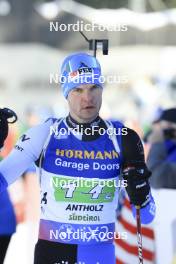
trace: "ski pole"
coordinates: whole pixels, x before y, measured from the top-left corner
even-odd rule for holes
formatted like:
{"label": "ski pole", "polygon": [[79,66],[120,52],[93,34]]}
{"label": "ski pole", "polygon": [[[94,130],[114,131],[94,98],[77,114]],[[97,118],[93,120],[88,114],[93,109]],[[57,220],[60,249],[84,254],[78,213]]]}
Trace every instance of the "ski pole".
{"label": "ski pole", "polygon": [[140,206],[136,206],[136,214],[137,230],[137,236],[138,250],[139,264],[143,264],[143,259],[142,244],[142,240],[141,225],[140,210]]}

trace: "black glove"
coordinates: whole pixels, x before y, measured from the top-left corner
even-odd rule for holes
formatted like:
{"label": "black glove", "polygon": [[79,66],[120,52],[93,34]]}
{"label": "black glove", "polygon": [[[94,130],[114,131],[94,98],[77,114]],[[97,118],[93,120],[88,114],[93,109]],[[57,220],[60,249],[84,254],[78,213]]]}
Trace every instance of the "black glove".
{"label": "black glove", "polygon": [[8,134],[8,124],[7,119],[6,119],[1,116],[0,117],[0,148],[2,148],[5,140]]}
{"label": "black glove", "polygon": [[145,207],[150,201],[150,186],[148,180],[148,179],[151,175],[151,172],[146,168],[140,169],[133,167],[129,167],[123,170],[123,177],[126,181],[127,179],[127,185],[126,190],[127,192],[131,203],[136,206]]}
{"label": "black glove", "polygon": [[8,108],[5,108],[1,109],[0,107],[0,148],[2,148],[5,140],[8,134],[8,123],[12,123],[11,124],[16,122],[17,121],[17,117],[16,113],[12,110]]}

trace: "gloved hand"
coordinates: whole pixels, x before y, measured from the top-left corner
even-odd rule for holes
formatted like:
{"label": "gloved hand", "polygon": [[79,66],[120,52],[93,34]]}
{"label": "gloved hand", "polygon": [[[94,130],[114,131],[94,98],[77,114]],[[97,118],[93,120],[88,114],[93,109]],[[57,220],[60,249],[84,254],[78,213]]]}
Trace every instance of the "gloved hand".
{"label": "gloved hand", "polygon": [[5,140],[8,134],[8,124],[7,119],[6,119],[2,116],[0,114],[0,148],[2,148]]}
{"label": "gloved hand", "polygon": [[16,122],[17,121],[17,117],[16,113],[12,110],[8,108],[3,108],[1,109],[0,107],[0,148],[2,148],[5,140],[8,134],[8,124],[10,123],[12,124]]}
{"label": "gloved hand", "polygon": [[127,179],[127,185],[126,190],[127,192],[131,203],[136,206],[145,207],[150,201],[150,186],[148,180],[148,179],[151,175],[151,172],[146,168],[141,168],[141,169],[133,167],[128,167],[123,170],[123,177],[126,181]]}

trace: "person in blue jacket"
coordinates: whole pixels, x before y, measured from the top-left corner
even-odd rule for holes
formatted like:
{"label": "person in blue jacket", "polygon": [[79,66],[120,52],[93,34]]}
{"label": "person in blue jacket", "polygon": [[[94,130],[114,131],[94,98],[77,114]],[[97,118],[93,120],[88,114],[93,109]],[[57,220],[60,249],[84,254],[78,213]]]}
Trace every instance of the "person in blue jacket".
{"label": "person in blue jacket", "polygon": [[160,117],[154,122],[158,124],[153,129],[151,133],[148,138],[148,141],[151,145],[151,147],[148,155],[147,164],[149,168],[152,172],[152,176],[150,181],[153,188],[160,189],[158,188],[176,189],[176,108],[164,109],[160,116]]}
{"label": "person in blue jacket", "polygon": [[115,232],[116,212],[119,190],[119,180],[121,173],[124,177],[120,184],[125,187],[133,207],[134,216],[136,212],[135,205],[141,206],[141,222],[149,223],[153,220],[155,213],[153,200],[148,179],[151,174],[145,163],[143,147],[140,139],[136,132],[126,127],[118,121],[111,122],[102,119],[98,114],[101,107],[103,86],[101,82],[101,68],[97,59],[86,53],[77,53],[69,56],[64,60],[61,70],[61,86],[69,107],[69,116],[60,119],[50,118],[44,123],[29,129],[17,142],[14,149],[6,159],[0,163],[0,191],[4,190],[7,186],[13,182],[35,161],[39,177],[41,192],[41,212],[38,241],[35,248],[34,264],[115,264],[115,249],[113,244]]}
{"label": "person in blue jacket", "polygon": [[[14,211],[13,206],[9,197],[8,191],[4,190],[0,195],[0,264],[3,264],[5,257],[11,238],[13,234],[16,230],[16,220]],[[5,140],[8,134],[8,123],[2,112],[0,110],[0,149],[2,148]]]}

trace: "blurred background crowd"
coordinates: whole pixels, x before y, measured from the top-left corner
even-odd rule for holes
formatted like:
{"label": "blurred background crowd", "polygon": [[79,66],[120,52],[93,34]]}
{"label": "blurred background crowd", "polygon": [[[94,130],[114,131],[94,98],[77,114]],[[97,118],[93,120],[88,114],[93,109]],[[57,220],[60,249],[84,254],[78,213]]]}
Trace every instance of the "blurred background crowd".
{"label": "blurred background crowd", "polygon": [[[99,26],[89,31],[83,31],[88,39],[109,39],[109,52],[108,56],[103,56],[101,50],[97,50],[97,57],[102,66],[102,72],[105,77],[103,101],[101,116],[108,119],[118,119],[137,131],[143,140],[149,165],[153,171],[159,166],[168,162],[164,174],[172,175],[173,179],[169,179],[169,184],[163,184],[159,181],[151,181],[157,208],[156,221],[149,226],[143,227],[145,264],[174,264],[176,253],[176,215],[174,204],[176,197],[176,144],[176,135],[174,131],[176,123],[176,111],[168,115],[162,110],[176,108],[176,0],[89,0],[53,0],[0,0],[0,107],[8,107],[16,111],[19,121],[11,127],[5,146],[0,155],[3,159],[12,148],[18,137],[28,128],[42,122],[50,116],[60,117],[67,115],[67,105],[60,88],[59,79],[59,69],[64,58],[67,54],[77,51],[88,51],[88,44],[79,32],[78,25],[95,24]],[[9,190],[10,195],[15,211],[17,222],[17,232],[13,235],[4,264],[20,263],[25,264],[32,264],[33,252],[37,234],[39,211],[39,190],[37,178],[35,174],[35,169],[32,165]],[[137,253],[135,222],[131,217],[128,201],[125,200],[116,230],[128,230],[128,239],[125,244],[124,241],[116,241],[117,264],[138,264]],[[160,149],[165,154],[161,157],[156,156],[155,148],[167,140],[166,150]],[[107,81],[108,76],[115,76],[115,81],[111,82]],[[69,23],[78,26],[68,28]],[[158,133],[169,129],[169,136],[167,132]],[[158,162],[156,166],[152,162],[153,160]],[[59,30],[55,28],[60,24]]]}

